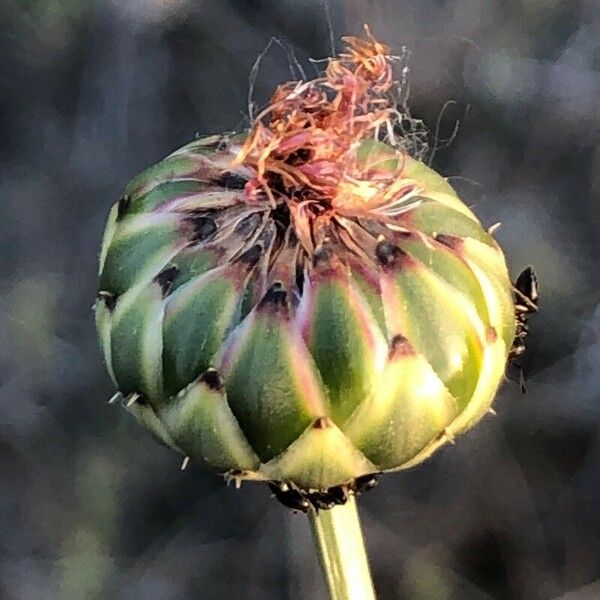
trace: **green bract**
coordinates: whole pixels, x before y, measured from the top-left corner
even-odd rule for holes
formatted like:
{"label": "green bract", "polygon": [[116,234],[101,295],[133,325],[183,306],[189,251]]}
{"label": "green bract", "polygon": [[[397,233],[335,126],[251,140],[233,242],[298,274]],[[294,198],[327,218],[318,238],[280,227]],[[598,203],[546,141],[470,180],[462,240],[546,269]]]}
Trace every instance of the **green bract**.
{"label": "green bract", "polygon": [[246,166],[230,167],[240,147],[236,139],[214,136],[187,145],[135,178],[111,211],[102,246],[96,322],[108,368],[130,412],[166,444],[209,469],[236,477],[290,482],[305,490],[323,490],[371,473],[407,468],[427,458],[436,448],[476,423],[488,410],[502,377],[514,333],[512,289],[501,249],[443,178],[426,166],[376,141],[363,141],[355,152],[359,164],[400,171],[414,190],[391,211],[333,212],[324,230],[315,231],[309,245],[296,229],[294,199],[276,203],[248,201],[246,182],[254,176]]}

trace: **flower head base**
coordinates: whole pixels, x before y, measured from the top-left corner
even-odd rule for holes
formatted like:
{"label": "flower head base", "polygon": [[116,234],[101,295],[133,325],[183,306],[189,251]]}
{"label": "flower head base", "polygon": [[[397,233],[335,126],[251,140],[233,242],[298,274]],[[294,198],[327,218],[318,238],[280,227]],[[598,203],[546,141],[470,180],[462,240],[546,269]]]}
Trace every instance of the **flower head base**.
{"label": "flower head base", "polygon": [[337,501],[370,485],[374,473],[409,467],[427,458],[435,449],[478,421],[488,410],[502,375],[515,328],[514,306],[504,258],[498,245],[442,177],[408,154],[394,132],[401,115],[390,100],[394,86],[390,49],[370,38],[347,38],[348,52],[330,61],[324,75],[312,81],[283,83],[245,138],[214,136],[190,143],[134,179],[112,211],[103,242],[96,319],[107,365],[131,412],[166,444],[208,468],[235,478],[271,481],[282,501],[293,502],[311,493],[314,505]]}

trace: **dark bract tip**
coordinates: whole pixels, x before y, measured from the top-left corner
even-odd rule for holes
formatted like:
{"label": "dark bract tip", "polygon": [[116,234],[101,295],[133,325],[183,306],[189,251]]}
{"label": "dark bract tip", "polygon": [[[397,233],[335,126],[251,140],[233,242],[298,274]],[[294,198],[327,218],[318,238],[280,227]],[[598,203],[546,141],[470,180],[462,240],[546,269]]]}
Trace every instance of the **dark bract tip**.
{"label": "dark bract tip", "polygon": [[99,291],[97,296],[99,300],[102,300],[109,311],[114,310],[117,300],[117,295],[107,291]]}
{"label": "dark bract tip", "polygon": [[290,225],[291,221],[291,216],[290,211],[288,205],[284,202],[280,202],[276,207],[270,211],[270,216],[277,225],[283,230],[287,230]]}
{"label": "dark bract tip", "polygon": [[236,261],[242,262],[246,264],[251,267],[257,264],[261,257],[263,252],[261,245],[257,244],[247,250],[238,257]]}
{"label": "dark bract tip", "polygon": [[249,235],[255,231],[260,224],[262,219],[262,214],[254,213],[244,218],[235,225],[234,230],[235,233],[245,237]]}
{"label": "dark bract tip", "polygon": [[330,244],[324,244],[317,248],[313,256],[313,262],[315,266],[319,266],[330,263],[334,257],[334,252]]}
{"label": "dark bract tip", "polygon": [[376,257],[380,264],[384,266],[388,266],[394,263],[405,254],[399,247],[385,240],[380,242],[379,242],[376,248]]}
{"label": "dark bract tip", "polygon": [[288,295],[286,290],[282,286],[281,282],[275,282],[266,292],[259,305],[260,307],[267,306],[276,306],[286,308],[288,307]]}
{"label": "dark bract tip", "polygon": [[216,232],[217,226],[213,219],[202,215],[192,215],[187,218],[187,222],[192,226],[192,233],[190,237],[190,241],[195,242],[201,242],[206,240]]}
{"label": "dark bract tip", "polygon": [[164,269],[154,277],[154,282],[160,286],[163,297],[168,294],[175,279],[181,270],[177,266],[172,266]]}
{"label": "dark bract tip", "polygon": [[419,238],[418,234],[412,231],[406,231],[400,230],[402,231],[394,231],[394,238],[401,240],[406,240],[417,239]]}
{"label": "dark bract tip", "polygon": [[354,492],[359,495],[377,486],[378,482],[377,475],[375,474],[370,474],[368,475],[362,476],[355,479],[353,483]]}
{"label": "dark bract tip", "polygon": [[392,339],[390,343],[390,357],[410,356],[416,354],[412,346],[407,338],[397,333]]}
{"label": "dark bract tip", "polygon": [[213,181],[214,183],[228,189],[234,189],[243,190],[248,180],[240,175],[232,172],[226,171]]}
{"label": "dark bract tip", "polygon": [[305,275],[304,270],[302,266],[297,264],[295,270],[295,283],[300,295],[304,294],[303,293],[305,280]]}
{"label": "dark bract tip", "polygon": [[446,234],[438,234],[433,237],[436,241],[452,249],[457,249],[462,242],[462,238]]}
{"label": "dark bract tip", "polygon": [[223,388],[223,379],[215,368],[210,368],[200,376],[199,381],[206,384],[209,389],[216,391],[221,391]]}
{"label": "dark bract tip", "polygon": [[128,195],[124,195],[118,200],[117,215],[117,221],[120,221],[126,214],[129,207],[131,203],[131,199]]}
{"label": "dark bract tip", "polygon": [[314,420],[313,425],[312,425],[314,429],[326,429],[330,427],[332,423],[329,417],[320,417]]}
{"label": "dark bract tip", "polygon": [[486,339],[488,343],[493,343],[497,340],[498,336],[496,329],[492,326],[488,326],[486,330]]}
{"label": "dark bract tip", "polygon": [[324,276],[325,278],[334,277],[332,278],[340,277],[344,278],[347,273],[347,269],[345,269],[346,262],[346,258],[342,252],[338,252],[336,247],[327,240],[322,245],[318,247],[313,255],[312,264],[313,262],[313,274],[317,277]]}

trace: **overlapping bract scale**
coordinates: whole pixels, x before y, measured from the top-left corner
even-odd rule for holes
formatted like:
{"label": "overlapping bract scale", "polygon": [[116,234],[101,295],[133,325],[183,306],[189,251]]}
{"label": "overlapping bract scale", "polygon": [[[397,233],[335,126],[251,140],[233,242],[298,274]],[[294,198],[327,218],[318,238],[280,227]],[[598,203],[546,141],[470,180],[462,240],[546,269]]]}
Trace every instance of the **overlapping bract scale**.
{"label": "overlapping bract scale", "polygon": [[[283,207],[248,201],[246,186],[249,175],[244,167],[230,168],[238,143],[218,135],[191,143],[134,179],[109,216],[100,259],[100,291],[96,305],[96,323],[107,365],[129,411],[161,441],[209,469],[242,478],[289,481],[305,489],[324,490],[370,473],[405,468],[426,459],[434,449],[476,422],[487,412],[503,373],[507,352],[514,336],[514,310],[504,258],[496,243],[442,177],[421,163],[404,156],[403,173],[413,190],[409,200],[395,202],[393,212],[341,214],[331,220],[330,231],[316,235],[308,249]],[[380,142],[365,142],[357,150],[357,161],[369,167],[398,169],[399,154]]]}

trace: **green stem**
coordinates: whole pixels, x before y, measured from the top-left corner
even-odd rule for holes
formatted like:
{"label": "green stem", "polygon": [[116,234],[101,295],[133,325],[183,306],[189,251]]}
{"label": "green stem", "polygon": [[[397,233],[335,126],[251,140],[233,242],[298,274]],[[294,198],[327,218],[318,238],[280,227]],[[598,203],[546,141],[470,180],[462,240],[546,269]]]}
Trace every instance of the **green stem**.
{"label": "green stem", "polygon": [[375,600],[375,596],[366,553],[355,499],[351,497],[346,504],[337,506],[329,510],[324,510],[310,513],[310,522],[322,569],[326,579],[332,600]]}

